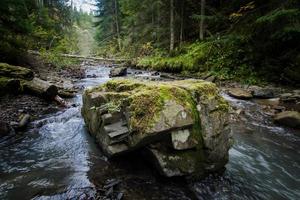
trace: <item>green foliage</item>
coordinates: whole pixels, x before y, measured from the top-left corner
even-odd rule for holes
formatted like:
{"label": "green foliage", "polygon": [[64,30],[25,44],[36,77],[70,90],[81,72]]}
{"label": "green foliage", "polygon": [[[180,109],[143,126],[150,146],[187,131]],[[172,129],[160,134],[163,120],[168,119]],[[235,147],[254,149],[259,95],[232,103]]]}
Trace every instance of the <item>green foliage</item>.
{"label": "green foliage", "polygon": [[61,50],[63,53],[74,49],[74,43],[70,42],[70,40],[74,40],[71,33],[72,26],[71,13],[72,11],[66,1],[59,0],[57,1],[44,0],[40,1],[24,0],[2,0],[0,3],[0,10],[1,14],[0,19],[0,60],[13,63],[16,62],[16,58],[21,57],[22,54],[29,49],[34,50],[39,50],[40,48],[49,49],[55,49],[55,51]]}
{"label": "green foliage", "polygon": [[300,35],[300,10],[298,9],[277,9],[272,11],[266,15],[263,16],[258,18],[255,23],[257,31],[262,32],[262,29],[265,29],[266,31],[265,35],[269,33],[270,35],[269,34],[270,39],[284,41],[282,42],[293,40],[295,41]]}
{"label": "green foliage", "polygon": [[[275,0],[258,2],[249,0],[245,2],[234,1],[223,7],[208,6],[208,16],[204,16],[198,15],[199,11],[191,13],[190,17],[198,23],[200,19],[204,17],[207,31],[211,36],[200,42],[194,37],[190,37],[191,41],[189,45],[184,45],[171,52],[167,52],[139,59],[138,66],[158,70],[174,72],[180,72],[187,75],[207,76],[203,74],[217,75],[219,79],[232,79],[248,83],[255,83],[267,81],[286,83],[300,83],[299,53],[300,43],[300,18],[299,1],[290,0],[286,1],[279,1]],[[199,29],[197,24],[193,30]]]}
{"label": "green foliage", "polygon": [[261,17],[256,20],[256,23],[260,24],[264,24],[275,25],[281,21],[281,22],[285,23],[291,20],[299,20],[300,14],[299,9],[277,9],[275,10],[274,10],[269,13],[268,14]]}
{"label": "green foliage", "polygon": [[71,67],[75,65],[78,65],[80,61],[79,61],[76,59],[69,58],[60,56],[61,52],[57,50],[52,50],[40,49],[41,57],[45,62],[56,68],[62,68]]}
{"label": "green foliage", "polygon": [[204,42],[199,42],[186,46],[183,51],[179,55],[172,57],[165,57],[161,56],[141,58],[138,62],[138,67],[149,68],[156,70],[174,72],[180,72],[187,75],[193,75],[197,74],[201,77],[202,75],[209,74],[218,76],[219,79],[232,80],[236,80],[247,83],[256,83],[262,80],[258,78],[258,75],[247,57],[248,52],[243,48],[247,43],[247,39],[239,37],[235,35],[230,35],[225,37],[211,39]]}

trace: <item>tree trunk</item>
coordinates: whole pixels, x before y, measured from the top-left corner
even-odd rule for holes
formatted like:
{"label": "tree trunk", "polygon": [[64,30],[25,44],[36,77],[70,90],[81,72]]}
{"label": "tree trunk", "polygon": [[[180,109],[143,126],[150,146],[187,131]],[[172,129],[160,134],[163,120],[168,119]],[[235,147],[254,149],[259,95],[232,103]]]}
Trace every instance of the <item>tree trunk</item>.
{"label": "tree trunk", "polygon": [[114,0],[115,16],[115,21],[116,27],[117,37],[119,50],[121,51],[121,43],[120,32],[120,28],[118,16],[118,5],[117,0]]}
{"label": "tree trunk", "polygon": [[157,20],[156,24],[157,22],[156,33],[157,31],[156,36],[157,36],[156,40],[157,44],[160,40],[160,8],[158,4],[157,5]]}
{"label": "tree trunk", "polygon": [[37,7],[41,8],[45,5],[44,4],[43,0],[36,0],[36,3]]}
{"label": "tree trunk", "polygon": [[[152,6],[151,12],[152,18],[152,25],[154,31],[155,29],[155,15],[154,10],[155,12],[154,5],[153,3]],[[153,41],[154,40],[156,39],[156,34],[152,34]]]}
{"label": "tree trunk", "polygon": [[183,40],[184,25],[184,8],[185,0],[182,0],[181,11],[181,18],[180,33],[180,47],[182,46]]}
{"label": "tree trunk", "polygon": [[27,93],[38,96],[47,100],[53,100],[58,93],[58,88],[54,85],[50,84],[50,83],[37,78],[35,78],[31,81],[25,81],[23,84],[24,92]]}
{"label": "tree trunk", "polygon": [[204,38],[204,32],[205,32],[204,28],[204,24],[205,8],[205,0],[201,0],[201,13],[200,28],[200,40],[203,40]]}
{"label": "tree trunk", "polygon": [[66,108],[71,107],[71,105],[63,99],[58,95],[54,97],[54,100],[60,105],[64,107],[68,107]]}
{"label": "tree trunk", "polygon": [[170,50],[171,52],[174,48],[175,37],[174,28],[174,0],[170,0]]}

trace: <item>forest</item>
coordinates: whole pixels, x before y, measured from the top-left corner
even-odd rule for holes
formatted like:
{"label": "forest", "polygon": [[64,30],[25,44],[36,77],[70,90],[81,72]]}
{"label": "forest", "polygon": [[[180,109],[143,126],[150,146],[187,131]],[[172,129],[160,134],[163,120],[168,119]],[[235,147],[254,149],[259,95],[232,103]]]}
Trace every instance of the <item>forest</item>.
{"label": "forest", "polygon": [[99,1],[98,5],[99,11],[99,24],[96,37],[99,43],[106,46],[101,53],[108,55],[119,53],[126,56],[137,58],[137,66],[144,68],[151,68],[157,70],[188,74],[198,74],[198,76],[209,73],[219,76],[223,79],[237,79],[245,82],[270,81],[294,84],[299,82],[299,14],[299,1],[295,0],[282,1],[278,0],[248,1],[233,0],[229,1],[216,0],[212,1],[185,0],[177,1],[160,0],[154,1],[125,0],[121,1]]}
{"label": "forest", "polygon": [[[97,6],[85,18],[93,32],[97,45],[91,54],[108,57],[124,57],[132,59],[135,66],[142,68],[150,68],[155,70],[196,75],[202,77],[208,74],[217,76],[224,80],[231,79],[251,83],[256,83],[268,81],[286,84],[298,84],[300,79],[299,64],[299,0],[285,0],[242,1],[236,0],[225,2],[221,0],[207,1],[188,0],[176,1],[159,0],[155,1],[125,0],[114,1],[106,0],[99,0],[93,3]],[[43,51],[50,49],[56,52],[73,53],[78,52],[74,27],[82,14],[74,8],[71,1],[60,1],[2,0],[1,5],[1,61],[16,61],[14,57],[26,49]]]}
{"label": "forest", "polygon": [[97,200],[184,199],[214,200],[249,199],[300,199],[300,154],[300,0],[94,0],[0,0],[0,199],[93,199]]}

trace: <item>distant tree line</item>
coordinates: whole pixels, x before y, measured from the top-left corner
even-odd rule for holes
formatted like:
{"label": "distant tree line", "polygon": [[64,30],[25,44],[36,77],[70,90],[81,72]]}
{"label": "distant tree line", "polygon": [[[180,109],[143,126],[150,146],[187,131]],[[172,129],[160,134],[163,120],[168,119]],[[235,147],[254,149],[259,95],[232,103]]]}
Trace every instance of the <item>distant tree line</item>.
{"label": "distant tree line", "polygon": [[55,46],[63,39],[66,33],[72,26],[72,13],[73,13],[71,1],[61,0],[0,0],[0,7],[0,60],[5,61],[15,60],[22,50],[43,48],[50,49]]}
{"label": "distant tree line", "polygon": [[96,0],[98,10],[96,14],[97,20],[97,33],[96,38],[102,50],[102,54],[109,56],[118,53],[123,56],[143,57],[148,56],[157,58],[143,62],[153,68],[179,72],[185,71],[198,72],[208,71],[212,73],[221,73],[223,77],[239,76],[243,77],[250,74],[259,75],[275,81],[282,80],[293,82],[300,79],[300,57],[299,53],[300,43],[300,0],[191,0]]}

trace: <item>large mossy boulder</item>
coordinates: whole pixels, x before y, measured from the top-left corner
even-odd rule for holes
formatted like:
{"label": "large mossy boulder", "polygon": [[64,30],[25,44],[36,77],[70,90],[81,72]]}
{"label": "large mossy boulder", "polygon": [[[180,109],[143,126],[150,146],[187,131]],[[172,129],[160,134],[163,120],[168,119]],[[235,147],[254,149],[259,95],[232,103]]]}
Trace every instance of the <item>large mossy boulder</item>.
{"label": "large mossy boulder", "polygon": [[7,77],[21,79],[28,80],[32,80],[34,78],[34,74],[32,70],[22,67],[10,65],[6,63],[0,63],[0,77]]}
{"label": "large mossy boulder", "polygon": [[10,65],[5,63],[0,63],[0,95],[11,94],[18,94],[23,92],[29,94],[37,96],[43,98],[47,100],[53,100],[58,94],[58,88],[54,85],[46,81],[34,77],[33,71],[29,69],[17,66]]}
{"label": "large mossy boulder", "polygon": [[118,155],[139,149],[146,153],[162,174],[169,177],[196,174],[202,176],[209,172],[216,171],[224,167],[228,160],[228,151],[230,147],[230,130],[228,125],[229,115],[229,105],[219,94],[217,87],[213,83],[197,80],[190,80],[167,82],[139,81],[134,80],[119,79],[117,80],[112,80],[103,85],[85,91],[83,97],[83,102],[82,113],[89,132],[95,137],[97,142],[108,156]]}
{"label": "large mossy boulder", "polygon": [[22,92],[22,82],[26,82],[32,80],[34,76],[34,73],[29,69],[17,66],[10,65],[6,63],[0,63],[0,95],[11,94],[17,94],[21,92]]}

